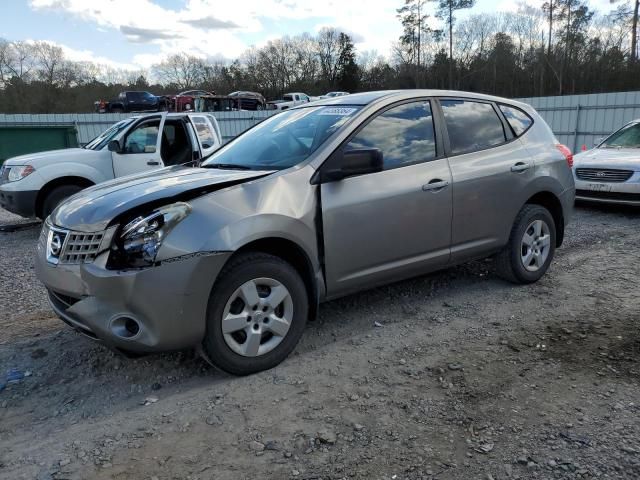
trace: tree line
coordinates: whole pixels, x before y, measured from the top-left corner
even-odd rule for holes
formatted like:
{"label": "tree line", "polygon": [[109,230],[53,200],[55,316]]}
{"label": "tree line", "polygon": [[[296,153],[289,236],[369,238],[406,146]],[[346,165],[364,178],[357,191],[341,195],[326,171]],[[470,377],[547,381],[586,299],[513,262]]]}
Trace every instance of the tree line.
{"label": "tree line", "polygon": [[[402,24],[403,33],[391,46],[391,55],[384,56],[374,51],[357,51],[352,38],[346,33],[334,28],[324,28],[314,35],[308,33],[272,40],[262,47],[251,47],[233,61],[200,58],[186,53],[171,55],[146,70],[130,71],[93,63],[68,60],[61,48],[46,42],[28,42],[0,40],[0,113],[59,113],[92,111],[94,100],[114,98],[122,90],[147,90],[157,94],[172,94],[182,90],[198,88],[224,94],[237,90],[259,91],[268,99],[276,98],[288,91],[302,91],[314,96],[331,90],[358,91],[406,88],[439,88],[464,90],[516,97],[640,90],[640,67],[638,37],[638,14],[640,0],[619,3],[613,12],[603,15],[591,9],[585,0],[546,0],[539,8],[521,7],[516,13],[473,13],[474,0],[405,0],[397,8],[397,20]],[[471,9],[465,19],[458,19],[460,10]]]}

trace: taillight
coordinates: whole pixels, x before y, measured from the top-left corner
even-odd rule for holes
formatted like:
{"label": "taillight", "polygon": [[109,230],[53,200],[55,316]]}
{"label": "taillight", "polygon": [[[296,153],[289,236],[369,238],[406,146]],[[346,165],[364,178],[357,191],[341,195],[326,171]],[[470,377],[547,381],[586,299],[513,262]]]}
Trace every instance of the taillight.
{"label": "taillight", "polygon": [[556,147],[565,157],[568,165],[571,169],[573,166],[573,155],[570,149],[566,146],[562,144],[555,144]]}

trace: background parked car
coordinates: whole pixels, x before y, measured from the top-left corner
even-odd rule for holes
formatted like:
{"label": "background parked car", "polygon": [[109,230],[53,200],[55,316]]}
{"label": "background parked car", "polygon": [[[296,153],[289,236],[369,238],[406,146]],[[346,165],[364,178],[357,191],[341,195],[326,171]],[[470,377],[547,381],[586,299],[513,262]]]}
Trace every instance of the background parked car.
{"label": "background parked car", "polygon": [[576,185],[576,199],[595,202],[640,205],[640,118],[628,123],[598,144],[594,149],[575,155],[573,168]]}
{"label": "background parked car", "polygon": [[149,112],[168,111],[171,101],[166,96],[157,96],[145,91],[124,91],[119,94],[118,98],[107,102],[102,100],[94,102],[97,112],[102,113],[121,113],[144,112]]}
{"label": "background parked car", "polygon": [[247,91],[234,91],[236,92],[229,93],[228,96],[237,100],[237,108],[247,110],[264,110],[266,107],[266,100],[260,93]]}
{"label": "background parked car", "polygon": [[202,90],[188,90],[168,97],[171,103],[171,111],[179,112],[195,110],[195,102],[196,98],[214,96],[216,93]]}
{"label": "background parked car", "polygon": [[276,110],[284,110],[300,105],[311,102],[310,97],[303,93],[297,92],[295,93],[290,93],[284,94],[281,100],[277,100],[268,102],[269,109]]}
{"label": "background parked car", "polygon": [[46,218],[61,201],[85,188],[114,178],[158,169],[167,166],[192,163],[197,164],[201,159],[214,152],[222,143],[220,128],[212,115],[189,113],[158,113],[142,116],[130,117],[115,124],[82,148],[64,149],[14,157],[5,161],[0,170],[0,207],[22,216]]}

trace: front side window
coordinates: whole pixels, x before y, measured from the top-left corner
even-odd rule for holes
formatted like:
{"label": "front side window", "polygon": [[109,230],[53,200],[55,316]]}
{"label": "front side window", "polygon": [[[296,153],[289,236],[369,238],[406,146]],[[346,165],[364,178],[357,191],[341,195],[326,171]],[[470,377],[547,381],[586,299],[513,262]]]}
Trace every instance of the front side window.
{"label": "front side window", "polygon": [[124,148],[124,153],[130,154],[143,153],[154,153],[156,150],[160,123],[160,119],[146,122],[139,125],[130,133],[126,137]]}
{"label": "front side window", "polygon": [[530,116],[518,108],[505,105],[500,105],[500,108],[507,121],[511,127],[516,137],[520,136],[530,127],[533,122]]}
{"label": "front side window", "polygon": [[346,150],[369,148],[377,148],[383,153],[383,169],[389,169],[431,160],[436,157],[436,150],[434,126],[430,101],[419,101],[400,105],[387,110],[375,118],[362,129],[346,146]]}
{"label": "front side window", "polygon": [[633,123],[625,126],[613,134],[602,143],[601,147],[608,148],[640,148],[640,123]]}
{"label": "front side window", "polygon": [[203,166],[210,168],[234,168],[260,170],[276,170],[288,168],[303,162],[360,110],[358,106],[314,106],[304,108],[288,110],[270,117],[230,142],[212,156]]}
{"label": "front side window", "polygon": [[481,150],[502,144],[506,141],[503,125],[492,105],[488,103],[466,100],[441,99],[441,103],[448,134],[452,154],[461,154]]}

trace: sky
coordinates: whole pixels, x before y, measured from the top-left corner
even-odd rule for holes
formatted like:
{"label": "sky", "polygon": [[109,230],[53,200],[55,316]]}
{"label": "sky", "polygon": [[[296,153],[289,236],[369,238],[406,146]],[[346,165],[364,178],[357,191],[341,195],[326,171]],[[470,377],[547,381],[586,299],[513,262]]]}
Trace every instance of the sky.
{"label": "sky", "polygon": [[[262,46],[270,40],[287,35],[293,36],[305,32],[314,33],[325,26],[335,27],[350,34],[359,52],[373,50],[384,56],[389,55],[390,45],[401,35],[401,26],[396,16],[396,9],[403,5],[403,0],[89,0],[0,0],[0,37],[8,40],[47,41],[61,46],[70,60],[91,61],[119,68],[134,69],[147,68],[173,53],[185,52],[196,56],[231,59],[236,58],[251,45]],[[516,10],[519,3],[508,0],[477,0],[475,6],[463,14]],[[591,7],[605,12],[613,8],[608,0],[590,0]],[[543,0],[520,0],[539,7]]]}

